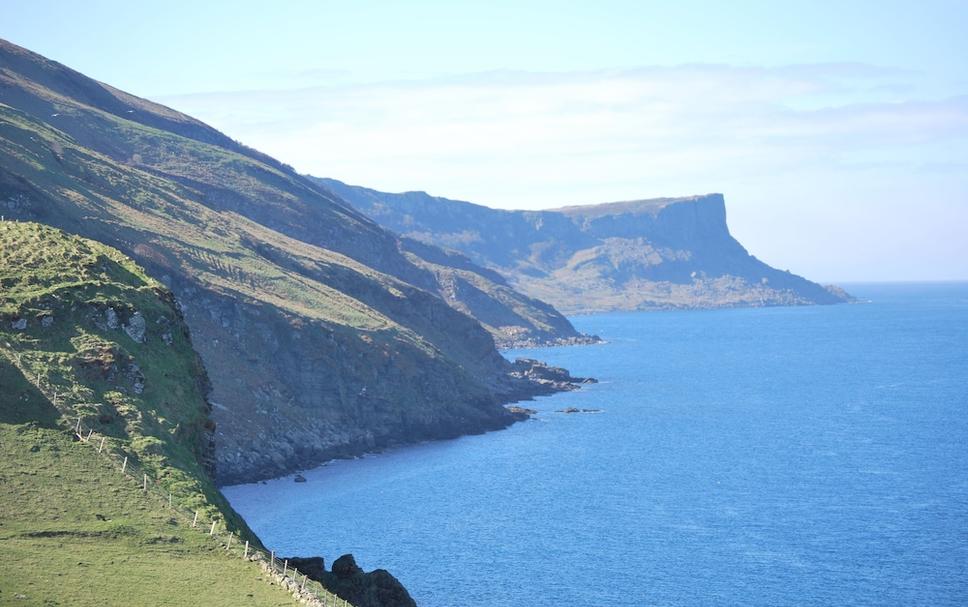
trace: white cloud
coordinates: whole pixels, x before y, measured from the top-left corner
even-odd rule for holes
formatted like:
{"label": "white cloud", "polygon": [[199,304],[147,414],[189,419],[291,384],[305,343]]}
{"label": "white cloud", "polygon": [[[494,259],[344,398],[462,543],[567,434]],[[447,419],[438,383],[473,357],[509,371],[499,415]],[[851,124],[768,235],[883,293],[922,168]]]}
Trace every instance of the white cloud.
{"label": "white cloud", "polygon": [[[901,278],[915,275],[890,275],[891,261],[906,255],[883,244],[902,230],[946,236],[953,220],[968,226],[968,177],[959,167],[968,154],[968,97],[919,98],[918,74],[852,63],[765,68],[695,65],[565,73],[492,72],[439,79],[306,88],[297,90],[195,95],[161,100],[307,172],[392,191],[416,189],[501,207],[538,208],[564,204],[712,191],[726,192],[734,229],[755,254],[795,270],[831,278]],[[921,246],[919,262],[933,277],[968,276],[966,245],[934,241]],[[869,244],[857,264],[840,265],[799,234],[805,225],[816,231],[816,241],[828,243],[858,236]],[[918,229],[884,216],[883,209],[906,208],[921,194]]]}

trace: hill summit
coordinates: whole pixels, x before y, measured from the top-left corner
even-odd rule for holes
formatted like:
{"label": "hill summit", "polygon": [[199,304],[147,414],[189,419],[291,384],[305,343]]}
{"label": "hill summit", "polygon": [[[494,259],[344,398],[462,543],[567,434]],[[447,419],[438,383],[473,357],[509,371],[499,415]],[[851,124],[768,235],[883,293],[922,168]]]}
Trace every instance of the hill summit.
{"label": "hill summit", "polygon": [[554,389],[515,371],[494,345],[585,341],[556,309],[512,289],[500,275],[478,266],[462,255],[396,236],[289,167],[184,114],[118,90],[6,41],[0,41],[0,213],[9,218],[39,222],[116,247],[173,292],[211,381],[217,477],[223,484],[272,477],[336,457],[354,455],[392,445],[501,428],[521,418],[501,404]]}

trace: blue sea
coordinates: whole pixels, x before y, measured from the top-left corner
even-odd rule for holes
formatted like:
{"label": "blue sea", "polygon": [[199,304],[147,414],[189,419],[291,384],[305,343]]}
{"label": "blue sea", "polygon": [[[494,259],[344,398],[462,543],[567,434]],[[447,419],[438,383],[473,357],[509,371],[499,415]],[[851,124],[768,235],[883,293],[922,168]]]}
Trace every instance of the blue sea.
{"label": "blue sea", "polygon": [[[864,303],[837,306],[608,314],[574,317],[577,328],[606,338],[604,345],[515,351],[507,355],[536,357],[602,381],[596,385],[534,401],[537,418],[502,431],[398,449],[305,472],[308,483],[294,483],[292,478],[225,488],[225,493],[267,545],[282,554],[337,556],[351,551],[364,569],[386,568],[398,577],[422,607],[717,605],[968,605],[968,285],[964,284],[849,285]],[[560,413],[566,407],[603,409],[601,413]]]}

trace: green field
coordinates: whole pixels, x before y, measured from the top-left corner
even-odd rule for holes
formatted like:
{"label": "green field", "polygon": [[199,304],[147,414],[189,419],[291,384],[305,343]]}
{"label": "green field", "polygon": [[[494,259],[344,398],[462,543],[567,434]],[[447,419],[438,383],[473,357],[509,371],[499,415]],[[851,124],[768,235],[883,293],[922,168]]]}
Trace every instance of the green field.
{"label": "green field", "polygon": [[257,563],[242,560],[235,550],[228,554],[222,543],[208,536],[207,529],[191,528],[191,522],[168,510],[166,502],[154,493],[143,493],[135,480],[121,475],[115,466],[96,454],[96,447],[70,438],[64,431],[35,423],[14,424],[0,421],[0,547],[0,604],[23,605],[134,606],[181,605],[233,606],[242,605],[278,606],[298,604],[279,585],[273,585]]}
{"label": "green field", "polygon": [[[243,559],[247,540],[255,551],[261,544],[216,488],[208,472],[212,451],[206,376],[171,294],[129,259],[109,247],[40,224],[0,221],[0,555],[0,605],[295,605],[295,599],[256,562]],[[138,316],[145,320],[143,334],[133,330]],[[75,425],[81,426],[89,440],[77,440]]]}

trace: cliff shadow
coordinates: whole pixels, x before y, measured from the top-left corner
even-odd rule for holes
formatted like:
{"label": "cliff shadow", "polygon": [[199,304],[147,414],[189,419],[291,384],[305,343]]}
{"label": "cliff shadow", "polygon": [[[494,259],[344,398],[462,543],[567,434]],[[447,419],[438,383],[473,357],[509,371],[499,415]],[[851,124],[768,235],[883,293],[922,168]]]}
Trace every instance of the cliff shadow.
{"label": "cliff shadow", "polygon": [[56,428],[60,413],[53,403],[29,381],[18,368],[5,358],[0,357],[0,423],[18,425],[32,422],[46,428]]}

